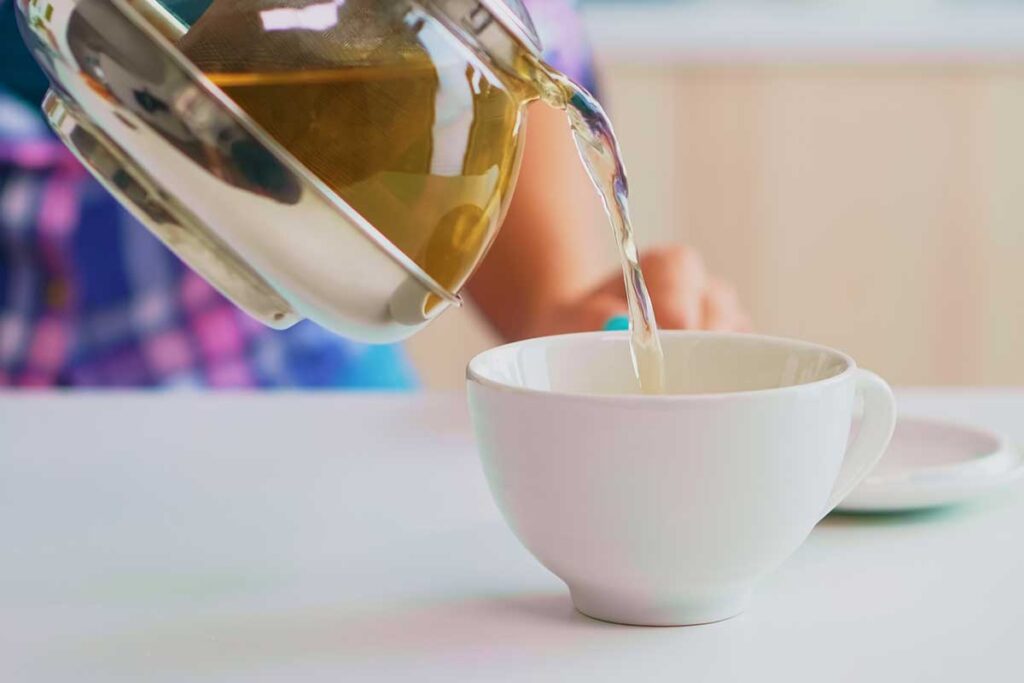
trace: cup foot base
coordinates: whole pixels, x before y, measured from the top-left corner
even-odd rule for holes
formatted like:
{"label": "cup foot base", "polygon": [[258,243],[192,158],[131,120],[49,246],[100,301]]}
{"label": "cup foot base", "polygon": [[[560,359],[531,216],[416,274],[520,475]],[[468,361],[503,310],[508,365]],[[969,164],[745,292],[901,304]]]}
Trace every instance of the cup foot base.
{"label": "cup foot base", "polygon": [[701,597],[638,599],[634,596],[622,596],[611,593],[569,586],[575,608],[584,615],[601,621],[634,626],[692,626],[723,621],[739,615],[749,607],[752,591],[748,588]]}

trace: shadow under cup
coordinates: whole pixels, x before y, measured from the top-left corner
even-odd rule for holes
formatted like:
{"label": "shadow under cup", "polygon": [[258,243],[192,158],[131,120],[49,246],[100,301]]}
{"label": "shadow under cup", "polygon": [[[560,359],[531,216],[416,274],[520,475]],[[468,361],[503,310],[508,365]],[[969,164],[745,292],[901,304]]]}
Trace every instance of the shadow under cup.
{"label": "shadow under cup", "polygon": [[[633,372],[626,333],[588,333],[519,342],[485,352],[471,362],[468,371],[469,403],[482,463],[492,494],[513,532],[531,553],[569,586],[575,606],[584,614],[608,621],[641,625],[688,625],[722,620],[744,611],[757,579],[783,562],[804,541],[817,522],[870,471],[887,446],[895,421],[895,404],[889,386],[842,353],[809,343],[749,335],[663,331],[667,395],[641,395]],[[864,396],[865,418],[854,444],[848,444],[855,397]]]}

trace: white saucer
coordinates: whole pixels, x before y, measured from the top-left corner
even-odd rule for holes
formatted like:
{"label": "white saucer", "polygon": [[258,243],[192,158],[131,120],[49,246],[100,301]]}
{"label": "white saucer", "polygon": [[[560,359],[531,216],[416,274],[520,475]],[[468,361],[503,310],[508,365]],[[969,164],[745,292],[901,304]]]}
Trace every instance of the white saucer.
{"label": "white saucer", "polygon": [[875,469],[838,507],[839,511],[864,512],[893,512],[923,509],[961,502],[1005,486],[1024,474],[1024,455],[1002,435],[978,428],[959,425],[946,421],[912,417],[900,417],[889,448]]}

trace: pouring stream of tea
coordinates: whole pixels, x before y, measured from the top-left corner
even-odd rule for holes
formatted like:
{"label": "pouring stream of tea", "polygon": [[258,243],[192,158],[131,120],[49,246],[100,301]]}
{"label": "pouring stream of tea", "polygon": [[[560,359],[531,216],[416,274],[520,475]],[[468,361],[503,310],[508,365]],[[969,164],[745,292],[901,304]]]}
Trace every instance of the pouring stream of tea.
{"label": "pouring stream of tea", "polygon": [[639,262],[630,215],[628,181],[619,146],[609,119],[601,106],[592,95],[559,72],[539,62],[534,62],[535,80],[541,90],[542,99],[549,105],[566,111],[581,158],[600,196],[615,236],[622,263],[630,322],[630,345],[634,369],[644,393],[665,393],[664,358],[652,303]]}

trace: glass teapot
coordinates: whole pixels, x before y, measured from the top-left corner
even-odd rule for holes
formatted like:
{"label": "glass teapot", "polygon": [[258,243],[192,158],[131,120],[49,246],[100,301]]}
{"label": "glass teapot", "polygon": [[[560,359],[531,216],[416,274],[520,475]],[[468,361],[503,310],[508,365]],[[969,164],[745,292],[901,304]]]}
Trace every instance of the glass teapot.
{"label": "glass teapot", "polygon": [[524,140],[526,104],[537,96],[522,66],[540,54],[539,38],[523,5],[511,0],[16,0],[21,34],[52,82],[42,108],[55,131],[104,185],[175,253],[241,308],[270,327],[286,328],[306,317],[344,336],[367,342],[392,342],[408,337],[452,305],[494,239],[513,192]]}

